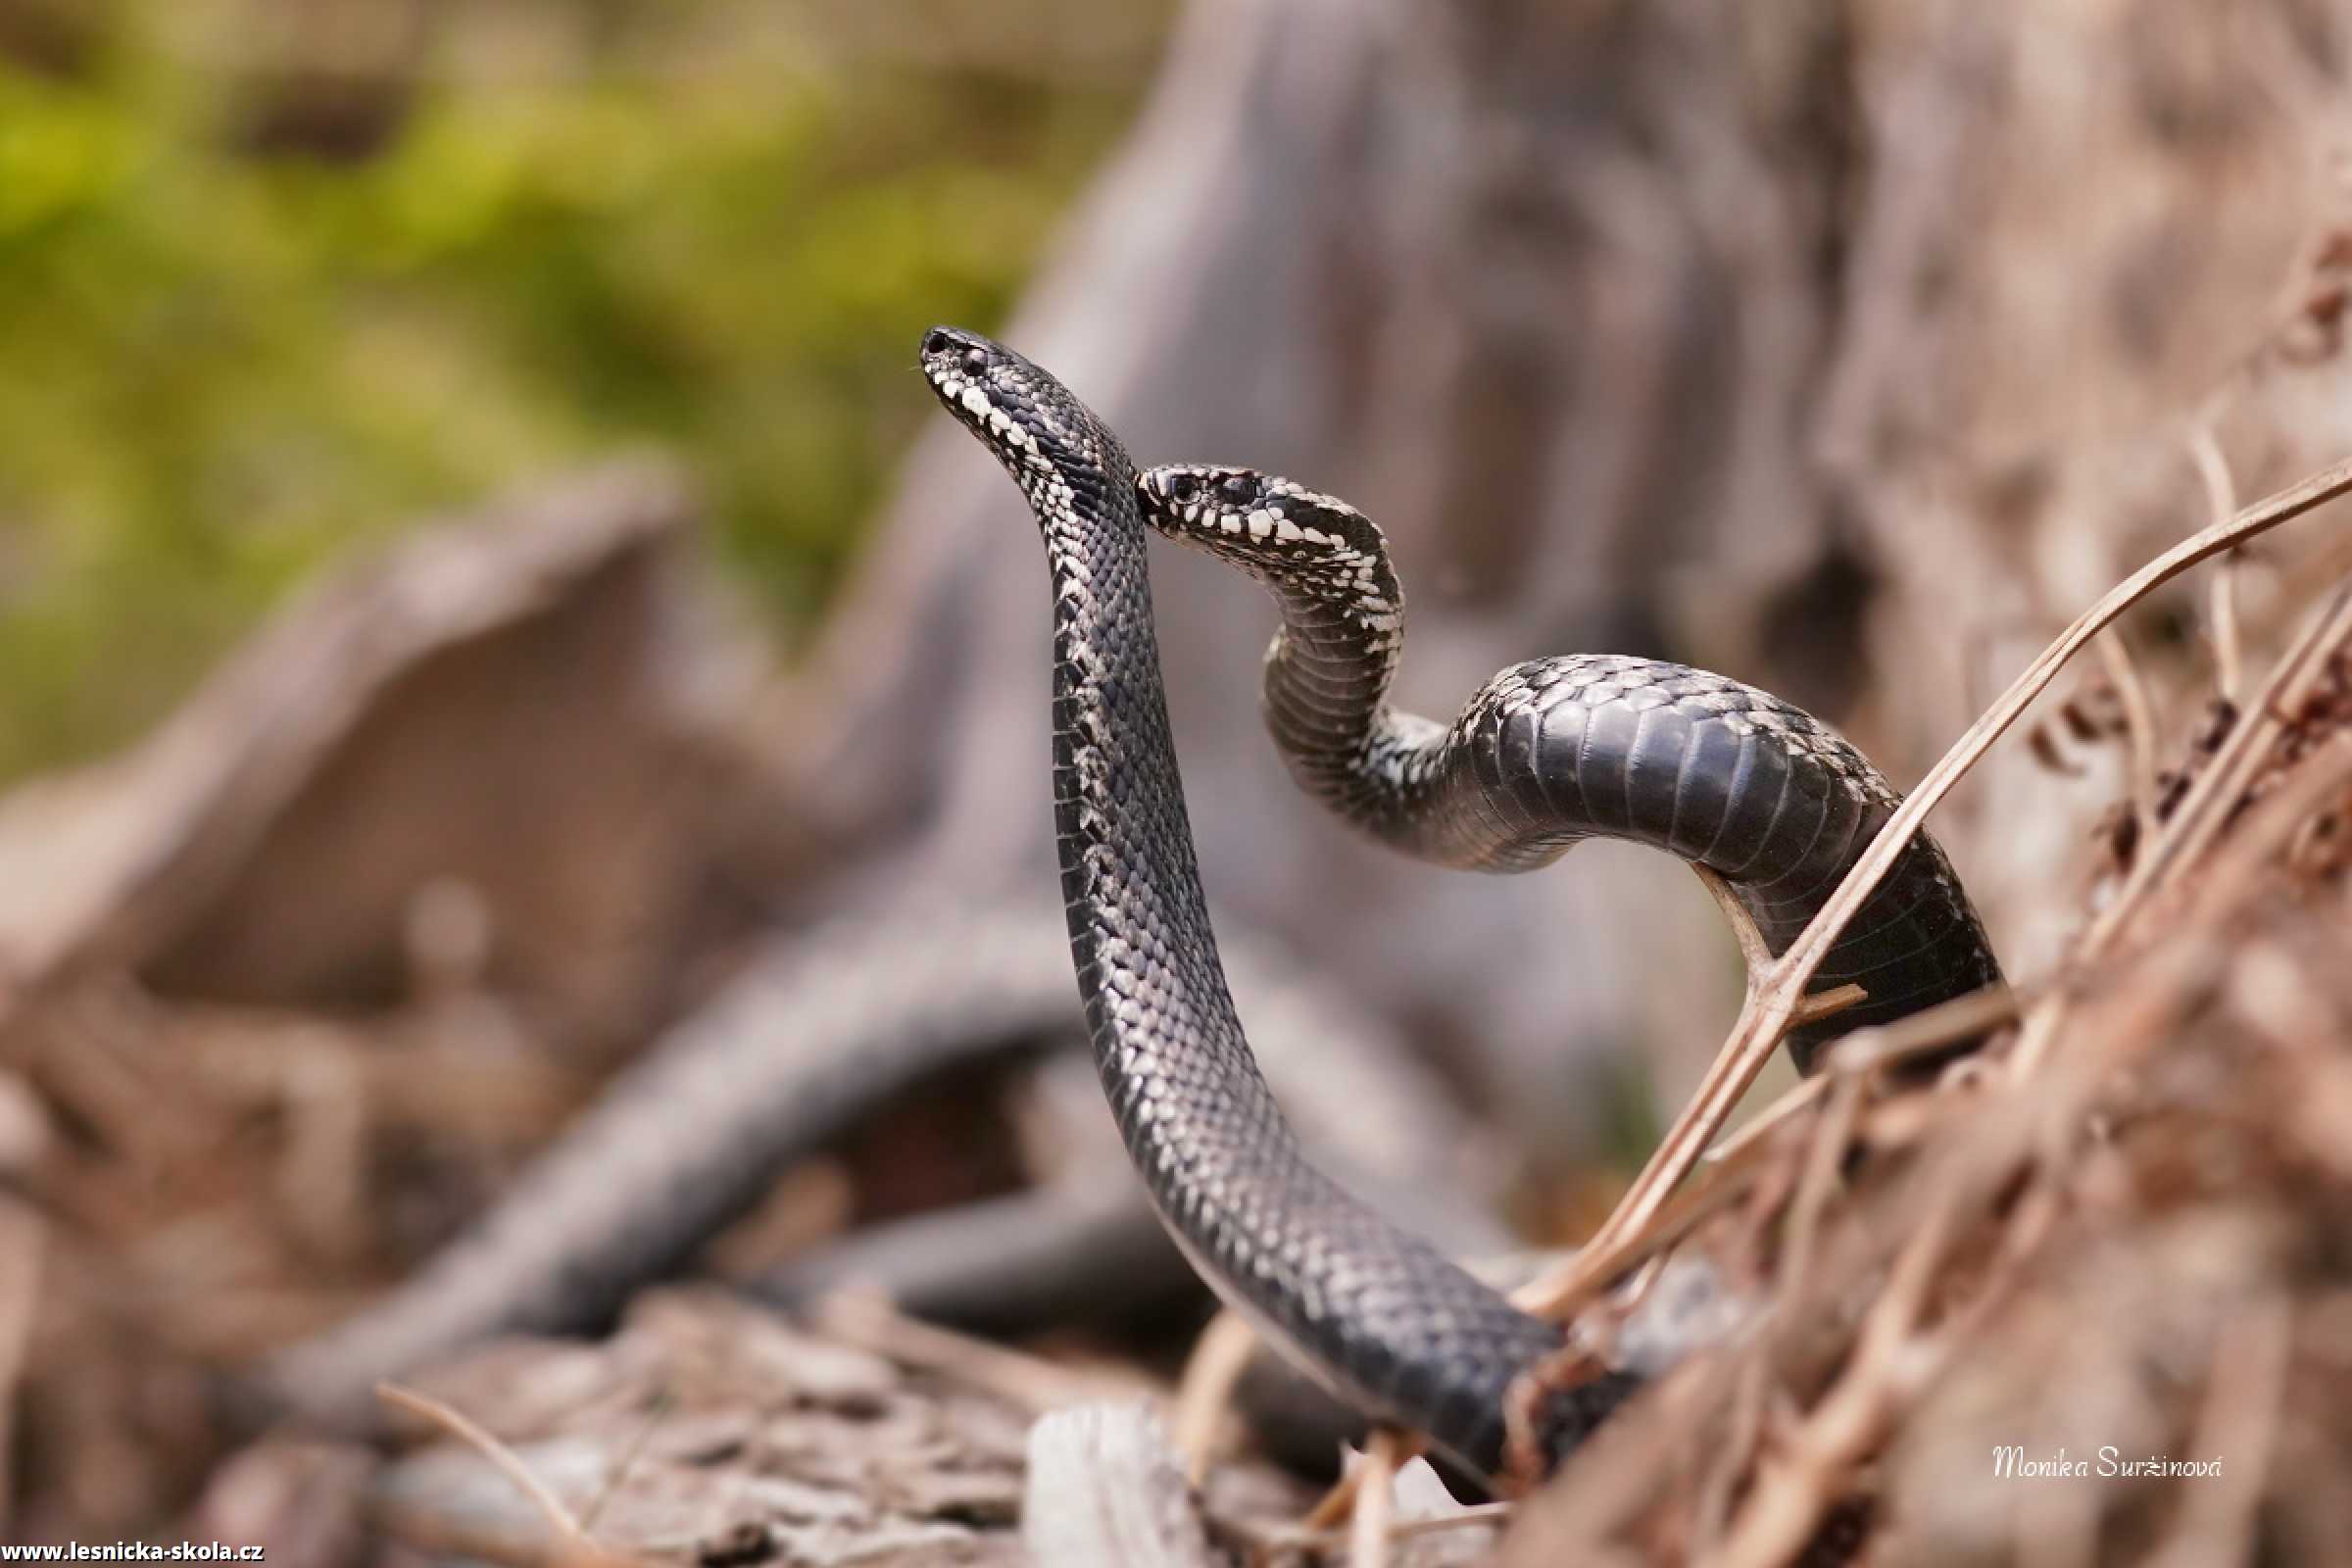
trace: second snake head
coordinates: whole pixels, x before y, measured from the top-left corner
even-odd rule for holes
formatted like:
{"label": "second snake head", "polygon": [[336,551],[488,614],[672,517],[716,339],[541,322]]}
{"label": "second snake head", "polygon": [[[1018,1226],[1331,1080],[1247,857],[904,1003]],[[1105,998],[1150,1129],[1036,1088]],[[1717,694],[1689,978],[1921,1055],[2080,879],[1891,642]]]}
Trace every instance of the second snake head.
{"label": "second snake head", "polygon": [[1344,501],[1311,490],[1289,479],[1228,465],[1171,464],[1145,469],[1137,479],[1138,504],[1147,523],[1165,536],[1217,557],[1263,580],[1292,587],[1318,587],[1337,597],[1359,600],[1372,595],[1393,602],[1396,594],[1384,536],[1370,519]]}

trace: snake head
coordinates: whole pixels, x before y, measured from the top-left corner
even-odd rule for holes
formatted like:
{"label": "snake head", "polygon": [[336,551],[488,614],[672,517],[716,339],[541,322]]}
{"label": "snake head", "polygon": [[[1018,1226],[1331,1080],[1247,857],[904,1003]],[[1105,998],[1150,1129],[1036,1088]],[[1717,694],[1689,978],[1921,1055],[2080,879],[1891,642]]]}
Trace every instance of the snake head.
{"label": "snake head", "polygon": [[1025,487],[1051,470],[1056,457],[1071,456],[1116,471],[1132,468],[1100,421],[1058,380],[1013,351],[978,333],[955,327],[935,326],[926,333],[920,346],[920,366],[936,396],[960,422],[978,436]]}
{"label": "snake head", "polygon": [[1309,490],[1292,480],[1242,467],[1178,464],[1144,469],[1137,481],[1139,505],[1147,524],[1171,539],[1207,552],[1262,579],[1295,586],[1324,584],[1344,596],[1361,595],[1375,577],[1390,581],[1387,544],[1377,524],[1344,501]]}

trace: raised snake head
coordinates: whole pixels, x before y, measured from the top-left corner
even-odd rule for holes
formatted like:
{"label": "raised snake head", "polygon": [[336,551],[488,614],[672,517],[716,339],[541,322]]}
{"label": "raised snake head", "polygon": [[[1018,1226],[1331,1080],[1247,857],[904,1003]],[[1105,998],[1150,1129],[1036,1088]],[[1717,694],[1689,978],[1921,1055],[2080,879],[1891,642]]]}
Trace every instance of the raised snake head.
{"label": "raised snake head", "polygon": [[1383,533],[1371,519],[1342,500],[1310,490],[1292,480],[1247,468],[1215,465],[1180,464],[1154,466],[1137,476],[1138,502],[1146,523],[1168,538],[1207,553],[1272,585],[1315,590],[1319,597],[1395,612],[1402,603]]}
{"label": "raised snake head", "polygon": [[1078,511],[1090,515],[1124,511],[1135,466],[1103,423],[1056,378],[1013,351],[978,333],[956,327],[935,326],[923,336],[919,364],[933,390],[952,415],[982,440],[1015,478],[1042,521]]}

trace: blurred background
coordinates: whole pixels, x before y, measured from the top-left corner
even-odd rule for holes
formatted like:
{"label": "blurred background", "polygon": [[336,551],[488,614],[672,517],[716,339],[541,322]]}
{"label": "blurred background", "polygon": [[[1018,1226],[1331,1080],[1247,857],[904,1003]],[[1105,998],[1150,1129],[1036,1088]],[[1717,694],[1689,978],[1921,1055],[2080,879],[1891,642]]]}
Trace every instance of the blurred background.
{"label": "blurred background", "polygon": [[[1052,898],[1043,575],[1019,498],[912,373],[914,343],[934,320],[995,331],[1073,384],[1145,459],[1247,462],[1350,498],[1388,528],[1413,610],[1403,699],[1440,715],[1511,661],[1573,650],[1672,657],[1761,684],[1839,724],[1904,786],[2059,627],[2149,553],[2352,448],[2340,332],[2352,264],[2351,11],[2337,0],[1783,0],[1450,5],[1439,0],[0,0],[0,1539],[93,1539],[315,1510],[367,1490],[355,1458],[243,1472],[207,1405],[208,1378],[359,1308],[479,1213],[617,1065],[657,1046],[748,964],[820,926],[1031,908]],[[1375,1018],[1510,1155],[1489,1189],[1525,1236],[1571,1238],[1597,1217],[1712,1051],[1740,997],[1736,953],[1696,887],[1656,860],[1595,845],[1546,876],[1503,881],[1431,873],[1359,844],[1296,797],[1255,719],[1268,607],[1211,564],[1162,551],[1154,568],[1175,717],[1207,880],[1232,929]],[[2101,865],[2101,817],[2153,767],[2118,740],[2112,664],[1972,778],[1936,821],[2017,976],[2048,964]],[[1025,1185],[1028,1091],[987,1075],[915,1097],[793,1168],[737,1252],[773,1262],[858,1226]],[[2169,746],[2188,739],[2216,674],[2212,623],[2190,586],[2143,606],[2125,633]],[[2318,531],[2264,548],[2238,574],[2251,641],[2345,564]],[[271,1560],[374,1561],[350,1524]]]}
{"label": "blurred background", "polygon": [[416,516],[632,442],[661,441],[692,466],[710,502],[713,546],[765,623],[789,640],[815,619],[924,407],[905,375],[907,337],[935,318],[1000,319],[1085,174],[1130,119],[1166,24],[1165,7],[760,5],[27,4],[6,11],[6,254],[8,607],[1,775],[89,757],[151,724],[256,614],[326,559]]}

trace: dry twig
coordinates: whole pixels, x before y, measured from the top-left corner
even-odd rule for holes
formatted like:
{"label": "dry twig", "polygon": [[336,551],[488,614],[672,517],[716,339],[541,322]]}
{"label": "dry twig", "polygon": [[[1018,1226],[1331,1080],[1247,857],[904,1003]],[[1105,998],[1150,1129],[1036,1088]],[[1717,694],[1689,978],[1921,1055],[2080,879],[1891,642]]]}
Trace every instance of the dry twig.
{"label": "dry twig", "polygon": [[1172,1445],[1183,1460],[1188,1480],[1197,1486],[1202,1481],[1213,1458],[1220,1421],[1256,1348],[1257,1336],[1247,1320],[1228,1308],[1219,1310],[1196,1341],[1179,1382],[1171,1435]]}
{"label": "dry twig", "polygon": [[1395,1509],[1395,1484],[1397,1470],[1409,1457],[1407,1440],[1390,1428],[1374,1428],[1355,1471],[1358,1481],[1349,1536],[1348,1568],[1385,1568]]}
{"label": "dry twig", "polygon": [[376,1386],[376,1396],[386,1403],[426,1420],[477,1451],[532,1502],[547,1524],[556,1546],[547,1558],[567,1568],[635,1568],[633,1560],[608,1551],[589,1536],[575,1517],[512,1449],[454,1407],[416,1391],[385,1382]]}
{"label": "dry twig", "polygon": [[[2237,610],[2236,579],[2241,554],[2232,548],[2216,563],[2211,584],[2209,614],[2216,668],[2216,686],[2223,701],[2234,704],[2241,689],[2242,658]],[[2209,518],[2216,525],[2232,516],[2237,510],[2235,484],[2210,420],[2197,422],[2188,437],[2188,451],[2207,494]]]}

